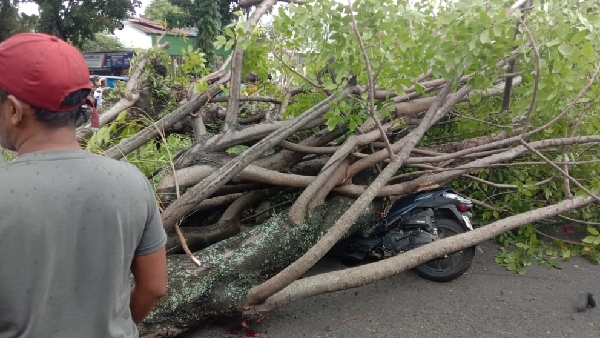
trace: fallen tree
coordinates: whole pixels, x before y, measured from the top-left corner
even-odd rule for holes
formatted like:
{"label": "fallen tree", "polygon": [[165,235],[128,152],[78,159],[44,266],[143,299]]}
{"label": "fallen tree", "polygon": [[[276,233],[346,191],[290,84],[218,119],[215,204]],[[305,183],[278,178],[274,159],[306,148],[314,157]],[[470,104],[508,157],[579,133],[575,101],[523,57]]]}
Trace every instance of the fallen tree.
{"label": "fallen tree", "polygon": [[[600,186],[595,179],[599,138],[594,118],[599,55],[589,37],[600,32],[586,23],[591,5],[566,6],[550,1],[545,9],[529,6],[507,15],[505,1],[490,1],[487,7],[461,2],[449,4],[432,18],[434,5],[426,1],[414,7],[398,6],[375,0],[347,4],[326,0],[284,5],[269,29],[256,28],[260,18],[277,0],[247,2],[247,6],[257,5],[249,19],[233,23],[216,42],[235,47],[228,66],[206,73],[192,84],[172,76],[186,94],[177,108],[146,114],[157,118],[109,122],[111,141],[97,145],[92,137],[87,147],[100,150],[108,157],[134,162],[154,182],[169,240],[169,290],[167,296],[140,326],[141,333],[171,337],[213,315],[257,316],[297,299],[375,282],[432,259],[491,238],[499,238],[515,228],[530,229],[548,218],[561,217],[587,222],[599,214],[593,204]],[[479,207],[474,214],[480,229],[440,241],[380,262],[303,279],[299,279],[342,238],[358,230],[367,232],[397,197],[427,186],[447,184],[472,198]],[[594,238],[590,244],[578,243],[574,248],[593,257],[598,248]],[[320,53],[305,53],[301,65],[293,51],[309,46]],[[120,115],[122,101],[107,111],[104,122]],[[267,80],[269,70],[282,75],[275,81]],[[192,129],[173,128],[186,119]],[[565,26],[565,10],[573,22]],[[138,83],[127,88],[146,88]]]}

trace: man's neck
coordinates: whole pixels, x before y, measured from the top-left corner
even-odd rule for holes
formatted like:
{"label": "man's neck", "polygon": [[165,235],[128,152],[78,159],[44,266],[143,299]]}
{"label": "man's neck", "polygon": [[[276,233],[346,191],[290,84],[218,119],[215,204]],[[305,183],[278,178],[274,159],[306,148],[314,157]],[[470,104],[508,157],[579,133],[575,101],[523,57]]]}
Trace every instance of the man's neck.
{"label": "man's neck", "polygon": [[32,135],[24,140],[17,149],[18,156],[28,153],[40,151],[69,150],[80,150],[82,149],[78,142],[75,134],[72,129],[67,130],[57,129],[59,130],[46,131]]}

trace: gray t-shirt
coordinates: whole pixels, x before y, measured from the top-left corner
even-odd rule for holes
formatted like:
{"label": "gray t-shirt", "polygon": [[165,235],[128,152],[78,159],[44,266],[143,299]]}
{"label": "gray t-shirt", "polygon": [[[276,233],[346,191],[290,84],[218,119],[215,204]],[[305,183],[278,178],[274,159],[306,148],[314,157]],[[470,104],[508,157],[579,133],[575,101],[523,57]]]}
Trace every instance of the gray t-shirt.
{"label": "gray t-shirt", "polygon": [[140,336],[130,314],[130,266],[134,256],[153,253],[165,245],[166,236],[151,186],[144,176],[132,165],[92,154],[84,150],[38,152],[26,154],[7,164],[0,164],[0,338],[14,337],[41,338],[130,338]]}

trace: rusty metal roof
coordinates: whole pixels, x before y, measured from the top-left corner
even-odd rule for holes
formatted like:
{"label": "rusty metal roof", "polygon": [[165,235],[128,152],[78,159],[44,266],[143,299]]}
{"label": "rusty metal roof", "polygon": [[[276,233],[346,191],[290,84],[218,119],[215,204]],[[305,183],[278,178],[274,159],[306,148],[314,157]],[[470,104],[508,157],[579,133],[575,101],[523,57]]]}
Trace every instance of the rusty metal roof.
{"label": "rusty metal roof", "polygon": [[[132,25],[132,26],[148,34],[157,34],[159,35],[165,33],[165,27],[163,24],[149,20],[141,18],[131,18],[128,20]],[[173,28],[168,30],[166,34],[169,35],[177,35],[192,36],[195,34],[191,31],[177,28]]]}

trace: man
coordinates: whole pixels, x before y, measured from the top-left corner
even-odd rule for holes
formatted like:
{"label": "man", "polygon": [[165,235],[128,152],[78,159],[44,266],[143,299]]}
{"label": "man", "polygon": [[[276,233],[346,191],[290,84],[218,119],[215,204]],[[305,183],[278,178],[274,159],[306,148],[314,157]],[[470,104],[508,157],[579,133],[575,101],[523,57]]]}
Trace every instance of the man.
{"label": "man", "polygon": [[93,88],[93,97],[96,103],[96,108],[99,109],[101,108],[103,101],[103,92],[106,87],[106,79],[103,78],[98,80],[98,84],[94,90]]}
{"label": "man", "polygon": [[[84,110],[82,106],[91,91],[88,68],[83,57],[76,49],[55,37],[43,34],[26,33],[13,36],[0,44],[0,146],[17,152],[18,158],[7,164],[0,164],[0,338],[14,337],[85,338],[139,337],[136,325],[146,317],[166,291],[167,272],[165,250],[166,237],[151,186],[144,176],[132,165],[92,154],[80,148],[75,135],[75,124]],[[134,288],[130,283],[130,270],[134,278]]]}

